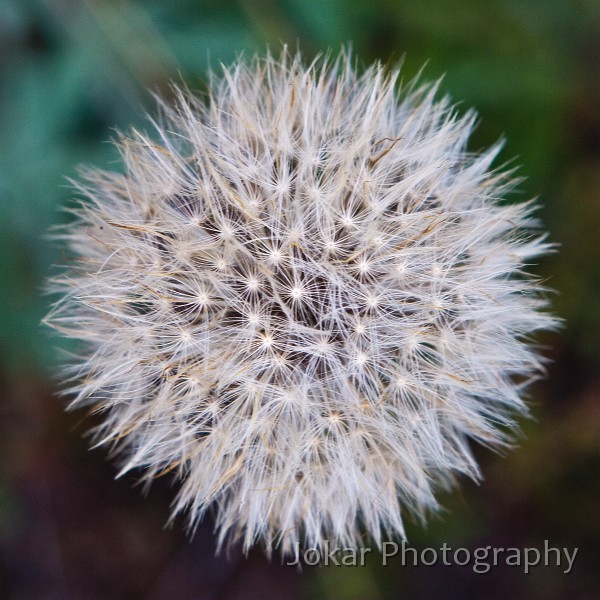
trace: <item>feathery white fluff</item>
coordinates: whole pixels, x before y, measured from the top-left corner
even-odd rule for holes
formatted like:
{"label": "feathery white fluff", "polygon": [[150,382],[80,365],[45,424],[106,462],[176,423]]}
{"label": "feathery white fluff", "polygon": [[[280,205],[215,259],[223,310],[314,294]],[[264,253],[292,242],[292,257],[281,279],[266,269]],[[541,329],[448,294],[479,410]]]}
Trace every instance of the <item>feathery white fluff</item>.
{"label": "feathery white fluff", "polygon": [[541,360],[530,343],[530,333],[553,326],[539,282],[525,271],[530,259],[550,249],[541,235],[533,233],[532,203],[510,204],[500,202],[514,183],[511,174],[490,169],[499,147],[477,155],[466,150],[475,114],[457,115],[447,99],[436,100],[436,86],[412,84],[398,92],[398,72],[375,65],[358,75],[348,55],[304,67],[300,56],[286,54],[238,62],[210,79],[208,100],[179,89],[175,107],[162,106],[154,140],[136,131],[118,141],[125,165],[124,174],[88,169],[77,186],[85,198],[73,211],[75,218],[62,233],[75,259],[51,284],[61,295],[46,321],[61,333],[84,343],[70,368],[72,407],[89,406],[104,414],[97,440],[124,456],[122,473],[138,467],[148,480],[171,470],[181,481],[173,513],[188,512],[192,528],[212,505],[216,510],[219,543],[241,539],[246,549],[257,542],[291,553],[297,542],[318,548],[325,541],[354,547],[367,535],[378,545],[384,536],[403,535],[402,511],[421,516],[436,507],[435,488],[453,485],[457,473],[478,477],[468,440],[495,446],[505,443],[515,416],[527,410],[521,398],[523,387],[541,373]]}

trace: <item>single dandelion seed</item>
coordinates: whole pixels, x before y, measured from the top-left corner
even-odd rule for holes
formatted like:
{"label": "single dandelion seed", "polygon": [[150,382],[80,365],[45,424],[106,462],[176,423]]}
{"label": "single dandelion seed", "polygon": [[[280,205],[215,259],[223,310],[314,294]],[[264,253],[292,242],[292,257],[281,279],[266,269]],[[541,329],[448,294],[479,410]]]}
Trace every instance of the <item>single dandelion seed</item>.
{"label": "single dandelion seed", "polygon": [[512,176],[490,167],[501,146],[474,155],[466,149],[475,114],[457,115],[447,98],[436,99],[436,86],[413,83],[399,90],[397,69],[388,73],[379,63],[358,74],[348,53],[304,67],[300,55],[283,54],[237,62],[211,78],[209,101],[178,88],[175,106],[162,105],[155,140],[137,131],[118,140],[125,167],[123,174],[87,169],[76,186],[85,198],[72,212],[76,218],[61,231],[74,259],[50,284],[60,295],[46,321],[62,334],[82,342],[76,361],[69,367],[67,392],[75,397],[71,407],[93,406],[104,418],[96,432],[97,442],[120,451],[123,472],[139,468],[148,480],[169,471],[181,481],[172,514],[187,513],[192,529],[211,506],[215,509],[219,545],[241,539],[245,550],[260,541],[268,551],[294,552],[298,544],[356,546],[367,536],[378,545],[389,536],[403,536],[403,512],[421,516],[437,508],[434,491],[454,484],[458,474],[479,477],[469,446],[470,439],[493,447],[506,444],[516,415],[526,412],[522,390],[542,372],[543,362],[532,345],[530,335],[557,323],[545,310],[544,288],[526,269],[532,258],[552,248],[534,228],[533,204],[498,203],[516,183]]}

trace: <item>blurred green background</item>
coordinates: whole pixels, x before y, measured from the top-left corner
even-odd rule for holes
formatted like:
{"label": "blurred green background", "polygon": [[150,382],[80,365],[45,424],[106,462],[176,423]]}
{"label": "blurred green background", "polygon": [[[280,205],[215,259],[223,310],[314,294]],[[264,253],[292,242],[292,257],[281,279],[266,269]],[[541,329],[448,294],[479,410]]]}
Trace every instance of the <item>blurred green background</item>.
{"label": "blurred green background", "polygon": [[[0,598],[163,599],[262,598],[387,599],[397,598],[526,599],[600,599],[600,2],[591,0],[0,0],[0,573]],[[441,497],[446,510],[426,526],[408,523],[409,542],[417,547],[464,546],[539,547],[545,544],[580,548],[573,572],[565,576],[559,567],[537,568],[528,576],[516,568],[499,567],[479,576],[468,567],[383,567],[374,559],[365,568],[308,568],[302,573],[267,561],[260,550],[215,559],[210,516],[190,543],[181,520],[164,530],[173,493],[168,481],[158,481],[144,500],[133,478],[113,481],[115,470],[101,450],[88,451],[82,414],[64,414],[52,375],[57,363],[55,341],[39,324],[50,303],[40,290],[60,252],[47,241],[47,229],[65,219],[59,209],[72,196],[66,180],[81,162],[119,170],[118,155],[106,140],[131,126],[145,127],[143,112],[154,110],[150,90],[165,92],[172,77],[199,88],[209,65],[229,62],[239,53],[278,49],[283,41],[301,48],[306,58],[349,42],[364,65],[377,58],[386,63],[404,57],[405,78],[413,77],[425,62],[424,79],[445,78],[442,86],[463,108],[476,107],[481,119],[470,148],[477,151],[506,136],[503,160],[513,159],[526,179],[516,199],[540,196],[542,218],[561,251],[535,268],[557,291],[553,306],[566,323],[564,331],[542,338],[551,359],[548,378],[531,391],[534,420],[525,422],[518,450],[503,458],[478,449],[485,481],[479,486],[466,481],[458,492]]]}

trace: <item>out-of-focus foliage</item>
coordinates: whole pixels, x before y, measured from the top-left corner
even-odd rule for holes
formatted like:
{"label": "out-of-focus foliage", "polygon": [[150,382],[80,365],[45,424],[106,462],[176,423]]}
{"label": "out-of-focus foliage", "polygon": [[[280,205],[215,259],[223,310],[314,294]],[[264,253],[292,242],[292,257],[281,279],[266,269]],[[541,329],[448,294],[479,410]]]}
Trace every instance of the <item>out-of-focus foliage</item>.
{"label": "out-of-focus foliage", "polygon": [[[193,87],[200,87],[208,66],[230,61],[238,53],[278,47],[282,42],[300,46],[307,55],[351,43],[359,59],[367,63],[374,59],[389,61],[404,58],[406,78],[414,76],[426,61],[424,75],[429,79],[445,75],[443,88],[465,108],[475,105],[482,118],[472,149],[486,146],[504,135],[508,139],[504,157],[523,165],[528,178],[522,189],[542,197],[555,239],[566,242],[578,237],[577,227],[593,222],[594,200],[574,207],[558,200],[564,187],[583,200],[578,185],[590,190],[598,176],[596,164],[582,165],[579,159],[588,145],[594,145],[598,88],[599,44],[596,34],[600,12],[592,1],[432,1],[426,2],[314,0],[166,1],[100,0],[4,0],[0,7],[0,128],[3,148],[0,157],[0,223],[3,247],[0,260],[3,287],[1,315],[11,315],[2,331],[2,352],[10,368],[47,364],[50,347],[37,326],[45,308],[38,289],[53,257],[44,234],[61,217],[56,211],[70,195],[66,180],[80,162],[108,166],[118,158],[107,141],[115,127],[143,126],[142,109],[152,110],[153,102],[146,89],[167,92],[169,79],[185,80]],[[598,329],[597,293],[591,287],[594,256],[587,251],[565,255],[572,261],[556,274],[564,280],[569,300],[561,300],[561,309],[586,340],[584,352],[598,356]],[[592,318],[596,328],[593,333],[577,314]],[[588,269],[571,268],[587,257]]]}
{"label": "out-of-focus foliage", "polygon": [[[0,0],[0,377],[3,387],[0,409],[0,453],[6,466],[0,469],[0,597],[32,597],[46,587],[57,597],[116,598],[166,597],[162,591],[178,584],[181,593],[168,597],[242,597],[251,587],[267,598],[292,585],[299,599],[312,591],[319,597],[376,598],[448,596],[448,580],[461,598],[584,597],[594,598],[593,550],[598,548],[600,337],[600,3],[589,0]],[[474,151],[504,137],[508,140],[502,156],[526,176],[519,198],[538,196],[544,207],[539,213],[561,250],[536,268],[558,292],[554,300],[557,313],[566,319],[564,332],[541,340],[552,347],[548,381],[536,387],[532,402],[536,422],[527,423],[520,449],[507,459],[483,455],[485,483],[442,500],[450,511],[424,530],[418,525],[409,529],[410,542],[437,547],[441,544],[539,546],[548,538],[557,545],[581,546],[576,572],[568,577],[548,568],[529,578],[510,570],[479,576],[454,569],[386,570],[375,564],[365,569],[313,570],[300,577],[290,570],[268,567],[259,553],[239,562],[214,561],[210,523],[186,553],[180,522],[170,532],[161,532],[171,492],[159,482],[148,502],[140,498],[130,481],[114,482],[99,453],[85,454],[77,415],[63,416],[60,403],[50,397],[55,343],[39,324],[49,304],[40,289],[60,251],[46,239],[49,228],[69,217],[60,211],[72,195],[66,180],[80,163],[119,169],[119,158],[108,140],[116,129],[148,127],[142,112],[155,106],[148,89],[167,95],[171,78],[200,89],[208,67],[231,61],[239,52],[251,53],[282,44],[299,45],[307,57],[350,42],[360,62],[404,60],[406,80],[417,74],[425,61],[424,78],[444,77],[442,89],[459,102],[459,110],[476,107],[482,119],[471,144]],[[194,591],[205,585],[205,596]]]}

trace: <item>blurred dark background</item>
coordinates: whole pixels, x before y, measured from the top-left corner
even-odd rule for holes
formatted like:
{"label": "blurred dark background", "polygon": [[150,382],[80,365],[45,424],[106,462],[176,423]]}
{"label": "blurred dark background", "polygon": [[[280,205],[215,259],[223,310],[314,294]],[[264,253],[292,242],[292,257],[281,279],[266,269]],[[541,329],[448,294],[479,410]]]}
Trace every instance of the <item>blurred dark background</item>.
{"label": "blurred dark background", "polygon": [[[587,0],[0,0],[0,598],[21,599],[339,599],[446,598],[475,599],[600,599],[600,2]],[[424,79],[445,78],[442,87],[465,109],[474,106],[482,117],[470,148],[479,150],[506,136],[503,160],[513,159],[526,179],[516,200],[538,196],[544,206],[540,214],[561,250],[535,268],[558,292],[553,299],[555,310],[565,321],[565,330],[542,338],[552,362],[547,379],[533,387],[530,399],[534,419],[524,422],[518,449],[504,457],[477,449],[485,480],[480,486],[466,481],[458,492],[440,497],[446,510],[427,524],[408,523],[409,541],[418,548],[448,546],[543,547],[545,539],[553,546],[580,548],[573,571],[566,576],[559,567],[537,567],[527,576],[518,568],[499,567],[478,575],[469,567],[384,567],[374,558],[363,568],[308,568],[302,573],[267,560],[259,548],[243,559],[238,551],[216,558],[210,515],[190,542],[181,519],[165,529],[173,493],[168,479],[157,481],[145,499],[133,478],[113,479],[116,471],[103,450],[90,451],[84,433],[92,423],[81,414],[63,413],[64,400],[55,397],[56,342],[39,324],[51,301],[40,292],[59,251],[46,241],[47,228],[65,219],[59,209],[71,195],[66,180],[81,162],[119,170],[118,156],[108,141],[117,129],[144,125],[143,110],[154,110],[149,90],[164,91],[173,77],[198,88],[208,66],[230,61],[239,53],[278,49],[283,41],[301,48],[306,56],[350,42],[361,61],[404,59],[405,78],[413,77],[425,62]]]}

